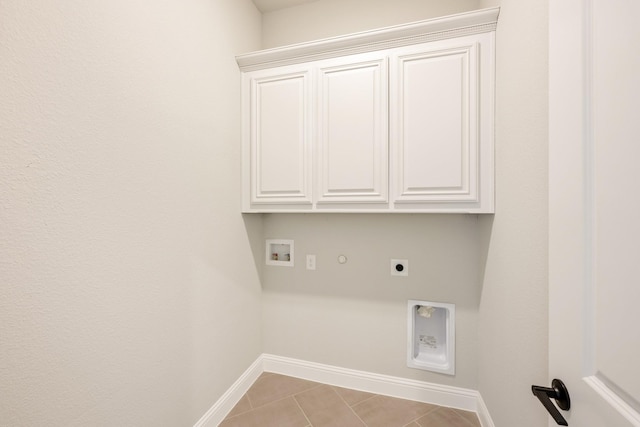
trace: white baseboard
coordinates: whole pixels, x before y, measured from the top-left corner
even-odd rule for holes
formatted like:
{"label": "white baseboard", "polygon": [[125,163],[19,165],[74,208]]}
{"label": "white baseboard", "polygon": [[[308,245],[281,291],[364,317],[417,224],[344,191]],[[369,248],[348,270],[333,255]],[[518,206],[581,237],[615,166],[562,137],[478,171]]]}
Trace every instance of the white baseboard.
{"label": "white baseboard", "polygon": [[491,417],[490,417],[488,409],[483,399],[478,391],[478,407],[477,411],[476,411],[482,427],[496,427]]}
{"label": "white baseboard", "polygon": [[495,427],[484,402],[478,391],[469,389],[449,386],[349,369],[267,354],[262,354],[251,366],[193,427],[216,427],[222,421],[262,372],[270,372],[341,387],[394,397],[429,403],[442,406],[476,412],[483,427]]}
{"label": "white baseboard", "polygon": [[411,400],[471,411],[477,411],[478,392],[473,390],[378,374],[326,365],[278,356],[262,354],[264,371],[277,373],[346,388]]}
{"label": "white baseboard", "polygon": [[264,372],[262,364],[262,354],[256,360],[240,377],[196,423],[193,427],[217,427],[224,419],[249,389],[261,374]]}

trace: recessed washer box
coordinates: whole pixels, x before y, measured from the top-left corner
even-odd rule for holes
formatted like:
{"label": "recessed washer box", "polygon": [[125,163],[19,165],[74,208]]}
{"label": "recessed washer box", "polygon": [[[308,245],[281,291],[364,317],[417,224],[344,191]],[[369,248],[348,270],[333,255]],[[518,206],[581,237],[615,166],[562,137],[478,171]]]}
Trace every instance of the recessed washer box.
{"label": "recessed washer box", "polygon": [[409,367],[453,375],[455,374],[455,304],[413,300],[408,300],[408,343],[407,366]]}
{"label": "recessed washer box", "polygon": [[294,267],[294,241],[286,239],[266,239],[266,265],[277,266],[281,266]]}

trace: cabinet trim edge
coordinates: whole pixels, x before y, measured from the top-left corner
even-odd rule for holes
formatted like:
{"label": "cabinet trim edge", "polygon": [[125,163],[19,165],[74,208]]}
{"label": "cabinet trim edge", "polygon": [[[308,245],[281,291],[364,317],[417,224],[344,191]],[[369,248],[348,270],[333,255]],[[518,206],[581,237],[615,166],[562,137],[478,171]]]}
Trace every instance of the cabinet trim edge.
{"label": "cabinet trim edge", "polygon": [[236,56],[236,61],[242,71],[250,71],[278,66],[290,65],[305,62],[379,50],[463,36],[495,31],[500,8],[496,7],[441,17],[369,31],[355,33],[350,35],[291,45],[279,48],[268,49]]}

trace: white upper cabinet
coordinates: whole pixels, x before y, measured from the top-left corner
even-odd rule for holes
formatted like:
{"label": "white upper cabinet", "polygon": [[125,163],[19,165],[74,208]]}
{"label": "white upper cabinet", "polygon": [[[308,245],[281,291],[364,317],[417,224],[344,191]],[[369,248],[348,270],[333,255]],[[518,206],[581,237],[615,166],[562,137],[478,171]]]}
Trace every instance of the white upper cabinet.
{"label": "white upper cabinet", "polygon": [[251,171],[245,171],[249,179],[245,182],[248,207],[273,206],[278,205],[296,209],[310,208],[312,204],[312,161],[311,72],[309,67],[291,66],[275,70],[263,70],[244,76],[244,95],[247,99],[243,114],[247,124],[244,130],[247,147],[245,165]]}
{"label": "white upper cabinet", "polygon": [[318,64],[317,114],[315,163],[317,178],[315,189],[317,209],[331,209],[337,206],[365,209],[378,206],[384,208],[388,205],[388,91],[387,60],[385,56],[365,54],[357,58],[347,57]]}
{"label": "white upper cabinet", "polygon": [[396,49],[392,55],[391,84],[391,168],[393,172],[392,193],[395,210],[422,209],[445,211],[493,212],[493,79],[493,61],[490,54],[493,41],[488,33]]}
{"label": "white upper cabinet", "polygon": [[237,57],[242,73],[243,119],[243,212],[449,212],[492,213],[494,209],[493,122],[494,98],[494,58],[495,30],[499,9],[494,8],[368,32],[253,53]]}

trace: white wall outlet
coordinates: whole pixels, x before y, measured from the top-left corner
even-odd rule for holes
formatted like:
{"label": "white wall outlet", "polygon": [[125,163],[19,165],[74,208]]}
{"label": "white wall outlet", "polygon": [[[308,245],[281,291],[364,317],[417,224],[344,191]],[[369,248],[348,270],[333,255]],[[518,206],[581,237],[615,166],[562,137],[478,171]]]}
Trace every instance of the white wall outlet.
{"label": "white wall outlet", "polygon": [[316,256],[314,255],[307,255],[306,258],[306,269],[309,270],[316,270]]}
{"label": "white wall outlet", "polygon": [[409,276],[409,271],[408,260],[404,259],[391,259],[391,276]]}

